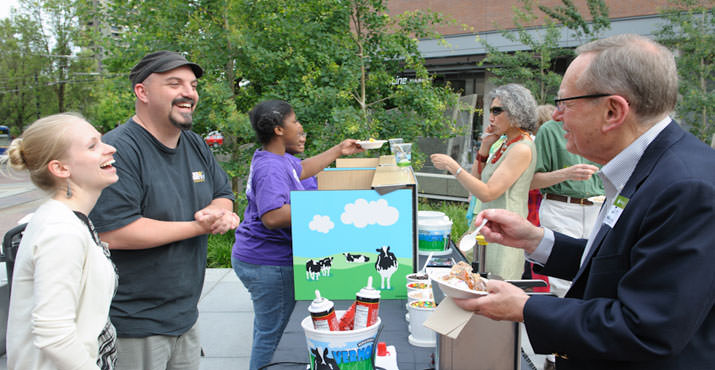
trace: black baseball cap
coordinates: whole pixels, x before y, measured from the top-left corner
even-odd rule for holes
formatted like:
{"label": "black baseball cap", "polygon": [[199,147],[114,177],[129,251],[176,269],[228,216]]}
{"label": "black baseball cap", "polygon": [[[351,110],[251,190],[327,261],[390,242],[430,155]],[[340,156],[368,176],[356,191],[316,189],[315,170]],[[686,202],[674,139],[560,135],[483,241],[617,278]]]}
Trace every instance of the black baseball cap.
{"label": "black baseball cap", "polygon": [[129,76],[133,86],[144,81],[151,73],[159,73],[169,71],[182,66],[189,66],[193,71],[196,77],[199,78],[203,75],[203,70],[199,65],[188,61],[181,53],[163,50],[150,53],[144,56],[132,69]]}

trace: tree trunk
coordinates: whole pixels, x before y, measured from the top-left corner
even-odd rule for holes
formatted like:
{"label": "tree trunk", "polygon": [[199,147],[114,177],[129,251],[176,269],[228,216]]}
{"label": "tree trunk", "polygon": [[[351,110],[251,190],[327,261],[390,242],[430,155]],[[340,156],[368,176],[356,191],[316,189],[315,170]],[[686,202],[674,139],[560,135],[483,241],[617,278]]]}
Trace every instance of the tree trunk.
{"label": "tree trunk", "polygon": [[[702,124],[701,128],[702,132],[701,137],[705,140],[707,140],[707,135],[709,130],[707,108],[707,104],[703,104],[702,111]],[[700,89],[703,94],[707,97],[707,88],[706,81],[703,74],[701,72],[700,77]],[[700,70],[705,72],[705,62],[704,58],[700,58]]]}
{"label": "tree trunk", "polygon": [[58,77],[58,86],[57,90],[58,106],[58,112],[64,112],[65,110],[64,103],[66,79],[65,73],[67,68],[66,64],[67,60],[66,58],[62,57],[59,62]]}
{"label": "tree trunk", "polygon": [[39,96],[40,98],[39,89],[39,77],[37,72],[35,72],[34,76],[37,92],[35,95],[36,115],[36,119],[37,119],[41,118],[41,114],[40,101]]}

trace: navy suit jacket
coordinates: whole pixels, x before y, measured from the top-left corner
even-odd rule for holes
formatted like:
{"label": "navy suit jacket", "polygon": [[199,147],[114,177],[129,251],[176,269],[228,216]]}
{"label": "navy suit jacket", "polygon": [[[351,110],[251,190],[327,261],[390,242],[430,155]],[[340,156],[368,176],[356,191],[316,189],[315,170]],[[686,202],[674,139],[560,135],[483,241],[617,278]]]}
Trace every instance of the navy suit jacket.
{"label": "navy suit jacket", "polygon": [[572,280],[573,284],[565,298],[531,296],[524,307],[524,321],[531,344],[537,353],[558,353],[556,369],[681,369],[686,370],[715,369],[715,316],[713,310],[715,299],[715,151],[681,128],[673,120],[647,148],[620,195],[630,199],[613,228],[603,224],[599,229],[583,266],[578,267],[587,240],[571,238],[557,233],[553,250],[541,273]]}

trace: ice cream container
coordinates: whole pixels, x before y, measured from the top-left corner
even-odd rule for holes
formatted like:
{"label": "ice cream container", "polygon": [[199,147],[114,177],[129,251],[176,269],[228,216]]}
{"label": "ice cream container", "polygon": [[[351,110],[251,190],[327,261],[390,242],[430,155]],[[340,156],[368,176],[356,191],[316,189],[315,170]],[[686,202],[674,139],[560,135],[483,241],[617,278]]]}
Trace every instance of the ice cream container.
{"label": "ice cream container", "polygon": [[425,283],[429,282],[429,276],[425,273],[413,273],[406,275],[406,280],[408,283],[415,282],[420,282]]}
{"label": "ice cream container", "polygon": [[430,301],[434,302],[433,294],[431,289],[426,289],[422,290],[419,290],[410,292],[407,294],[407,298],[408,304],[413,302],[416,301]]}
{"label": "ice cream container", "polygon": [[[310,366],[311,370],[326,369],[373,369],[373,355],[376,338],[381,322],[379,316],[373,325],[365,328],[346,331],[332,331],[316,330],[313,325],[311,316],[307,316],[302,320],[301,325],[305,333]],[[346,312],[338,309],[335,313],[339,319]]]}
{"label": "ice cream container", "polygon": [[450,252],[449,244],[452,222],[446,215],[440,218],[432,218],[420,219],[418,216],[418,252],[421,254],[427,254],[432,253],[436,255],[441,255]]}
{"label": "ice cream container", "polygon": [[430,219],[441,219],[447,216],[446,215],[445,213],[439,211],[419,210],[418,213],[418,221],[420,221]]}
{"label": "ice cream container", "polygon": [[415,291],[431,290],[431,285],[428,280],[423,282],[415,282],[407,283],[406,285],[408,294]]}
{"label": "ice cream container", "polygon": [[415,301],[408,304],[409,322],[408,328],[410,333],[408,337],[408,342],[414,346],[423,347],[436,347],[436,335],[434,331],[424,326],[423,323],[427,318],[436,308],[434,301]]}

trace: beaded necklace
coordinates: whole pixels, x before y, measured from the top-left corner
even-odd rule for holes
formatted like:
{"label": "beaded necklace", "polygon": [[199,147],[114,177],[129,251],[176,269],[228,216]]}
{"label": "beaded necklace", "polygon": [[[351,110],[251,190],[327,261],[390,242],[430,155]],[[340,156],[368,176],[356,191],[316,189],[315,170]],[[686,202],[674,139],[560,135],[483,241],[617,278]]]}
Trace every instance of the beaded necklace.
{"label": "beaded necklace", "polygon": [[492,157],[491,162],[493,164],[495,164],[510,145],[519,141],[523,139],[524,135],[528,135],[529,134],[525,131],[519,128],[520,134],[516,137],[508,141],[504,141],[497,151],[496,151]]}

